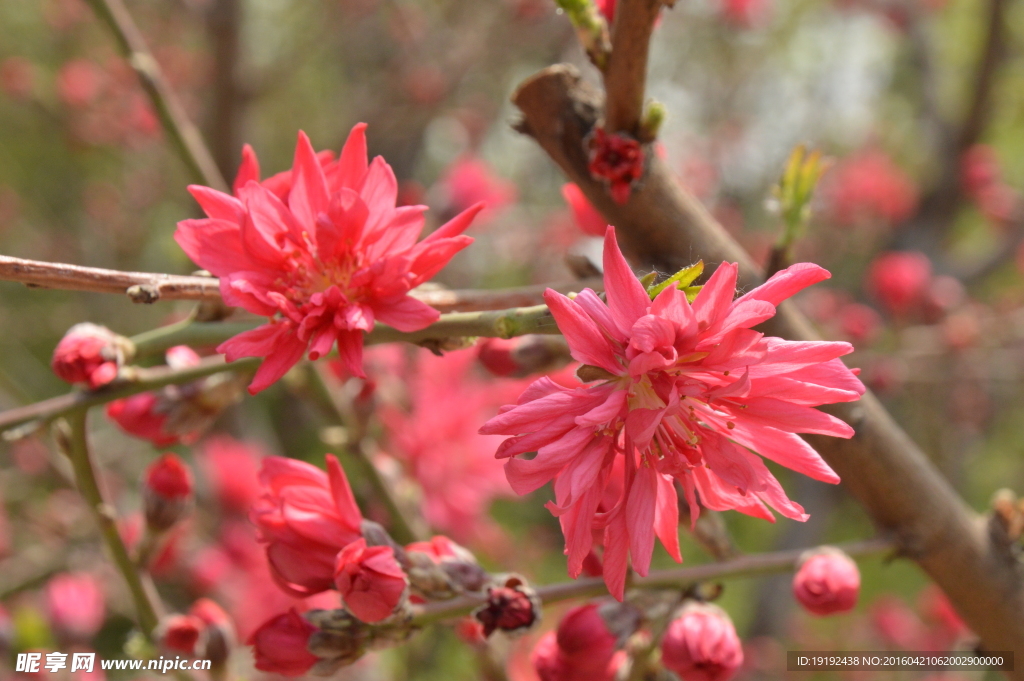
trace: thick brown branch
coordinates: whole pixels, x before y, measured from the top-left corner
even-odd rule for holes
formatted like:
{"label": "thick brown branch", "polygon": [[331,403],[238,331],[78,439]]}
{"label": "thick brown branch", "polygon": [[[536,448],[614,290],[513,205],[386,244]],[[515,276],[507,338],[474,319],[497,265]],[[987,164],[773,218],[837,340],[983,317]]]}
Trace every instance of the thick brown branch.
{"label": "thick brown branch", "polygon": [[[154,273],[130,272],[22,259],[0,255],[0,280],[14,281],[37,287],[128,295],[134,302],[151,303],[160,300],[220,300],[219,280],[215,278]],[[414,290],[411,295],[443,312],[494,310],[529,306],[543,303],[543,293],[548,287],[563,293],[582,290],[587,287],[600,291],[603,283],[599,280],[585,280],[547,285],[538,285],[492,290],[451,290],[436,288],[425,288]]]}
{"label": "thick brown branch", "polygon": [[161,123],[197,182],[224,191],[228,191],[228,186],[207,148],[197,127],[192,123],[168,82],[141,32],[121,0],[88,0],[97,15],[113,32],[120,51],[135,71],[152,102]]}
{"label": "thick brown branch", "polygon": [[604,75],[605,88],[608,94],[604,125],[607,132],[625,132],[639,138],[639,126],[643,111],[649,41],[658,15],[663,4],[662,0],[618,0],[611,39],[612,49]]}
{"label": "thick brown branch", "polygon": [[[989,650],[1024,650],[1024,592],[1017,558],[991,542],[982,522],[971,512],[921,451],[870,392],[857,403],[836,406],[829,410],[855,427],[856,435],[850,440],[819,437],[809,438],[882,530],[893,533],[907,556],[913,558],[946,592],[961,615]],[[622,207],[611,201],[601,186],[590,179],[583,153],[583,137],[595,123],[601,96],[581,81],[575,68],[562,65],[548,68],[522,84],[512,98],[525,116],[519,130],[529,132],[619,231],[620,241],[635,262],[670,272],[700,257],[710,262],[733,261],[740,263],[740,286],[750,288],[761,282],[763,274],[750,257],[676,181],[661,160],[654,159],[645,182]],[[817,339],[809,322],[788,304],[783,304],[768,332],[791,339]],[[1014,676],[1024,678],[1024,669]]]}

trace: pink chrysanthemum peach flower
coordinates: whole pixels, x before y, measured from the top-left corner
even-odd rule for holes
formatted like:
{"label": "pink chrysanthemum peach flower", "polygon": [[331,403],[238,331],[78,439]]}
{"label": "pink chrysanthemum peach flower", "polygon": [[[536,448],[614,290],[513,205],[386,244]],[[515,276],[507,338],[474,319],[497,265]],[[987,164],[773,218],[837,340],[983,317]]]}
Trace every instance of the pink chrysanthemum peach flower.
{"label": "pink chrysanthemum peach flower", "polygon": [[[622,599],[628,561],[641,576],[649,570],[655,535],[679,562],[677,483],[686,498],[695,522],[701,506],[714,510],[732,509],[772,521],[771,507],[791,519],[804,520],[808,517],[788,496],[757,454],[818,480],[835,483],[840,479],[797,432],[849,437],[854,433],[847,424],[812,407],[858,399],[865,387],[838,358],[853,349],[845,342],[799,342],[767,337],[751,328],[775,315],[776,304],[830,275],[814,264],[797,264],[773,276],[767,283],[734,300],[738,266],[722,263],[691,304],[683,291],[669,285],[653,300],[623,258],[611,227],[605,237],[604,272],[607,303],[588,288],[572,299],[548,289],[545,298],[588,384],[573,390],[545,378],[535,381],[519,399],[482,427],[481,433],[509,436],[497,450],[514,491],[526,495],[554,478],[556,501],[548,505],[563,525],[570,576],[577,577],[593,544],[593,530],[603,530],[605,580],[612,594]],[[622,491],[611,508],[601,504],[609,483],[622,484]],[[624,481],[612,480],[616,457],[624,457]],[[521,456],[536,451],[532,460]]]}
{"label": "pink chrysanthemum peach flower", "polygon": [[181,221],[174,238],[195,262],[219,277],[223,301],[270,319],[269,323],[230,339],[217,348],[231,361],[248,356],[265,358],[248,390],[254,394],[275,382],[307,353],[314,360],[330,352],[337,340],[340,357],[352,374],[363,376],[362,361],[363,336],[379,321],[406,332],[424,328],[438,319],[439,312],[407,294],[441,270],[455,254],[473,241],[462,233],[483,206],[471,207],[420,241],[425,206],[396,207],[398,185],[391,167],[379,156],[368,164],[364,123],[354,127],[338,159],[315,153],[307,136],[300,131],[292,170],[261,181],[255,155],[247,147],[232,196],[199,185],[189,188],[209,218]]}

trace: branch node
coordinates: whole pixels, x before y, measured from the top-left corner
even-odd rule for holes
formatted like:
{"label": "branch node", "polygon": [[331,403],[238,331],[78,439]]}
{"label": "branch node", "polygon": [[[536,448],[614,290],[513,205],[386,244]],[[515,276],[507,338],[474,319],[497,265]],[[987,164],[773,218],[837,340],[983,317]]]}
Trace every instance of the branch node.
{"label": "branch node", "polygon": [[126,291],[126,293],[133,303],[150,304],[157,302],[162,297],[158,285],[144,284],[130,286]]}

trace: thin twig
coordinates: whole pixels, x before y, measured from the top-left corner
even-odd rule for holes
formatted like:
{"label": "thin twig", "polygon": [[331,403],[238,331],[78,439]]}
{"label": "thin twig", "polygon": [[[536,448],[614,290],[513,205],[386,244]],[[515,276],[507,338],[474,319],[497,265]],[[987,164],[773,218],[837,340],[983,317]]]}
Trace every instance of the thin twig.
{"label": "thin twig", "polygon": [[113,32],[120,51],[135,71],[152,102],[162,124],[196,181],[219,190],[228,191],[228,185],[204,142],[198,129],[188,116],[167,80],[141,32],[121,0],[88,0],[97,15]]}
{"label": "thin twig", "polygon": [[357,463],[373,489],[376,500],[384,505],[391,521],[389,528],[392,537],[399,543],[404,545],[427,538],[424,533],[416,530],[424,523],[417,523],[407,518],[406,513],[387,481],[374,463],[364,443],[366,428],[339,397],[339,388],[328,374],[327,369],[321,364],[315,364],[311,372],[318,384],[318,388],[323,392],[325,405],[333,412],[333,416],[352,433],[345,447]]}
{"label": "thin twig", "polygon": [[76,409],[67,415],[66,423],[59,425],[56,434],[72,463],[79,491],[92,511],[115,566],[124,578],[136,608],[138,623],[144,635],[150,639],[158,623],[157,609],[152,602],[117,528],[113,507],[105,501],[98,484],[89,449],[86,429],[87,413],[85,409]]}
{"label": "thin twig", "polygon": [[[150,303],[162,300],[220,301],[221,297],[218,278],[123,271],[24,259],[0,255],[0,280],[18,282],[35,287],[126,295],[135,302]],[[409,294],[443,312],[493,310],[542,304],[544,291],[549,287],[563,294],[588,288],[602,290],[602,282],[597,279],[587,280],[489,290],[450,290],[425,286],[413,291]]]}
{"label": "thin twig", "polygon": [[[120,381],[95,391],[78,391],[0,413],[0,432],[31,422],[45,423],[74,411],[86,409],[136,394],[173,384],[180,385],[224,371],[254,372],[262,361],[258,358],[245,358],[228,364],[220,356],[204,358],[197,366],[176,370],[165,366],[150,368],[131,368],[130,380]],[[422,343],[464,337],[495,337],[506,338],[530,334],[556,334],[560,333],[546,305],[495,311],[464,312],[442,315],[439,321],[419,331],[403,333],[379,323],[365,338],[366,345],[390,342]],[[168,326],[168,333],[147,333],[144,343],[138,336],[133,340],[140,355],[179,345],[213,346],[253,327],[255,323],[196,323]]]}
{"label": "thin twig", "polygon": [[[747,577],[793,570],[807,549],[801,549],[748,555],[726,561],[694,566],[651,571],[646,577],[634,577],[628,587],[634,589],[683,589],[699,582],[740,577]],[[469,613],[487,601],[485,595],[464,595],[455,599],[414,606],[413,623],[418,626],[455,618]],[[594,597],[608,594],[603,578],[595,577],[537,587],[536,594],[545,605],[569,599]],[[837,546],[854,559],[892,552],[897,548],[891,539],[876,538]]]}

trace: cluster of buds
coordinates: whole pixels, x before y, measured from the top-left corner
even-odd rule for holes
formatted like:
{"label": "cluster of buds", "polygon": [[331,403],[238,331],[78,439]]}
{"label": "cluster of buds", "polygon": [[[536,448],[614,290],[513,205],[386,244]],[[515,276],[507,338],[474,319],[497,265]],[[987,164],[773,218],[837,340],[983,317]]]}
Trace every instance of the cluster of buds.
{"label": "cluster of buds", "polygon": [[860,586],[860,576],[858,566],[845,552],[833,547],[822,547],[803,555],[798,570],[794,577],[792,586],[795,598],[807,611],[815,615],[824,616],[846,612],[852,610],[857,602]]}
{"label": "cluster of buds", "polygon": [[[238,401],[242,397],[245,379],[233,373],[221,373],[182,385],[169,385],[157,391],[146,392],[110,402],[107,406],[107,415],[126,433],[152,442],[155,446],[163,447],[182,442],[190,443],[196,440],[203,431],[208,428],[224,409]],[[178,370],[197,366],[202,359],[192,349],[185,346],[176,346],[167,351],[166,359],[168,367]]]}
{"label": "cluster of buds", "polygon": [[519,577],[494,578],[487,574],[469,551],[443,536],[401,547],[381,525],[364,519],[355,501],[344,472],[336,458],[328,455],[326,472],[304,462],[267,456],[259,476],[263,494],[251,510],[276,583],[291,595],[308,596],[334,588],[340,595],[345,609],[301,614],[295,611],[278,615],[260,627],[251,638],[259,670],[289,675],[330,672],[359,658],[366,650],[394,645],[408,637],[414,629],[414,604],[451,599],[462,594],[474,594],[487,602],[475,614],[487,635],[496,630],[516,632],[532,626],[539,618],[539,602],[524,581]]}
{"label": "cluster of buds", "polygon": [[161,647],[167,652],[184,654],[199,659],[210,660],[212,669],[216,672],[223,669],[235,644],[235,629],[229,616],[217,603],[207,598],[199,598],[192,606],[187,614],[175,614],[164,617],[157,629],[155,636]]}
{"label": "cluster of buds", "polygon": [[592,177],[605,183],[614,201],[623,205],[629,200],[631,193],[644,174],[646,155],[642,145],[634,138],[623,133],[609,133],[599,127],[594,130],[588,139],[589,157],[589,171]]}
{"label": "cluster of buds", "polygon": [[83,323],[72,326],[55,348],[51,362],[51,368],[58,377],[71,384],[83,384],[92,389],[97,389],[109,384],[118,378],[122,367],[134,353],[133,344],[126,338],[114,333],[105,327],[89,323]]}

